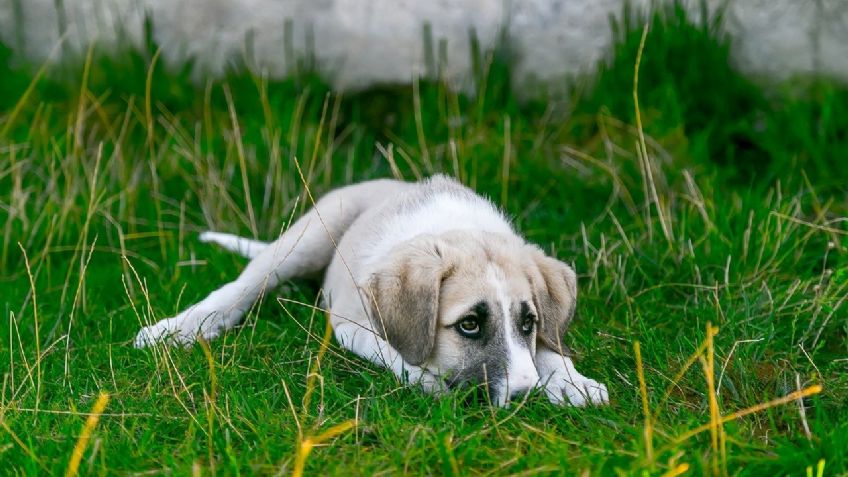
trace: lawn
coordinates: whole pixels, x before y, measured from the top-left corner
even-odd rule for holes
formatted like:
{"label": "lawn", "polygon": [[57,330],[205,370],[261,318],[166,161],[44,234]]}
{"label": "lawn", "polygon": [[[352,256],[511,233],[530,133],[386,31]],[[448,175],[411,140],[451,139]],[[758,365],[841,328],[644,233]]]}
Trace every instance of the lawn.
{"label": "lawn", "polygon": [[[714,24],[693,24],[677,10],[655,13],[638,72],[638,109],[634,99],[635,66],[643,30],[638,21],[618,25],[615,52],[593,75],[545,92],[518,91],[511,83],[509,52],[481,53],[476,73],[477,95],[458,94],[436,80],[340,95],[307,70],[282,81],[243,71],[205,84],[192,83],[188,70],[170,71],[157,61],[156,46],[111,57],[92,51],[77,64],[46,71],[17,61],[8,49],[0,47],[0,363],[0,473],[53,475],[76,469],[82,474],[262,474],[357,475],[381,474],[778,475],[840,475],[848,472],[848,92],[825,80],[802,80],[762,88],[729,67],[729,44]],[[243,326],[211,342],[184,349],[133,349],[132,341],[141,325],[172,315],[238,274],[245,260],[196,241],[199,232],[210,229],[271,239],[310,205],[305,185],[316,195],[343,184],[380,177],[416,180],[438,171],[451,174],[502,206],[527,238],[561,259],[575,264],[580,287],[577,319],[564,340],[576,353],[578,370],[609,385],[611,404],[601,408],[556,407],[539,395],[505,409],[470,403],[462,392],[435,400],[326,340],[327,320],[320,308],[320,281],[295,281],[254,308]]]}

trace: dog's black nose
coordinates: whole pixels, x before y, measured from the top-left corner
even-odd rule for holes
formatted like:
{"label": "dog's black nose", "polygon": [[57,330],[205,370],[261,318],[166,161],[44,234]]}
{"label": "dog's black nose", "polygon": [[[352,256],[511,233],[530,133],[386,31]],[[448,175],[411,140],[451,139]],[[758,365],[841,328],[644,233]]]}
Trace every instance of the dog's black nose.
{"label": "dog's black nose", "polygon": [[523,388],[510,389],[509,396],[509,401],[514,401],[523,399],[525,395],[526,395],[530,392],[531,388],[527,387],[521,387]]}

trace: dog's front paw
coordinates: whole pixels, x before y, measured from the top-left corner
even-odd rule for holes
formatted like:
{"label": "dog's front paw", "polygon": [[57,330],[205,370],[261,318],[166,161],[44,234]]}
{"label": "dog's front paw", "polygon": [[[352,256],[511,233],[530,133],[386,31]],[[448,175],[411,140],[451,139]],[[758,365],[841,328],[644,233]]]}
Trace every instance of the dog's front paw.
{"label": "dog's front paw", "polygon": [[594,380],[575,373],[568,375],[564,373],[554,373],[544,386],[546,394],[552,403],[563,405],[568,404],[579,407],[590,405],[600,405],[607,404],[609,401],[607,386]]}
{"label": "dog's front paw", "polygon": [[222,328],[219,324],[223,321],[220,312],[207,310],[197,307],[193,307],[172,318],[164,319],[155,324],[141,328],[134,341],[135,348],[142,348],[152,346],[160,343],[169,345],[186,347],[190,346],[200,337],[208,340],[218,336]]}
{"label": "dog's front paw", "polygon": [[174,318],[168,318],[160,321],[153,325],[147,326],[141,329],[136,336],[134,343],[135,348],[141,348],[153,346],[159,343],[183,346],[187,346],[194,342],[195,338],[194,335],[187,333],[178,326]]}
{"label": "dog's front paw", "polygon": [[420,386],[424,392],[432,395],[439,396],[443,395],[447,390],[444,380],[439,376],[425,369],[421,369],[423,370],[416,383]]}
{"label": "dog's front paw", "polygon": [[420,387],[425,393],[433,395],[441,395],[446,391],[446,387],[442,378],[438,375],[425,368],[413,365],[404,364],[401,378],[407,384]]}

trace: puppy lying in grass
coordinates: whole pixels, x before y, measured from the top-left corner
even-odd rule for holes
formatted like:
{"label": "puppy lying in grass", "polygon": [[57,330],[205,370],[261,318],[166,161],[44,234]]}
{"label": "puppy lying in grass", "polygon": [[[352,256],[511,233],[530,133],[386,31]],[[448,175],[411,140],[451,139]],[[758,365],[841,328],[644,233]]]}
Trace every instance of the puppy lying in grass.
{"label": "puppy lying in grass", "polygon": [[578,406],[608,402],[607,387],[578,373],[560,340],[574,313],[577,289],[576,274],[568,265],[548,256],[518,235],[501,212],[490,202],[448,177],[438,176],[418,183],[377,180],[332,190],[273,243],[266,243],[209,231],[199,237],[252,259],[239,277],[177,315],[141,329],[134,343],[139,348],[159,343],[189,345],[199,336],[210,339],[235,326],[265,291],[295,277],[325,272],[324,291],[333,329],[339,344],[365,359],[392,370],[398,377],[431,393],[462,386],[484,384],[493,403],[502,406],[540,386],[552,402]]}

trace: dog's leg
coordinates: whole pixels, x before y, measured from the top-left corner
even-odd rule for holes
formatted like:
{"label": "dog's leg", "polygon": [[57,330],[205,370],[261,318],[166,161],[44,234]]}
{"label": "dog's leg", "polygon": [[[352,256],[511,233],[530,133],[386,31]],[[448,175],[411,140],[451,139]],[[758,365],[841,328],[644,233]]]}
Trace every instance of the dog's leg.
{"label": "dog's leg", "polygon": [[236,280],[226,284],[201,301],[173,317],[144,328],[136,335],[135,346],[142,347],[164,341],[185,345],[191,344],[198,336],[208,339],[216,337],[222,332],[238,324],[244,315],[266,291],[274,288],[281,282],[295,277],[314,274],[325,268],[332,258],[337,242],[351,224],[364,210],[385,198],[401,192],[408,185],[397,181],[380,180],[363,183],[338,189],[329,193],[318,202],[315,207],[297,221],[277,240],[263,249],[248,265]]}
{"label": "dog's leg", "polygon": [[269,243],[249,239],[230,234],[207,231],[200,234],[198,238],[201,242],[210,243],[214,243],[225,249],[251,259],[255,258],[261,251],[268,247]]}
{"label": "dog's leg", "polygon": [[420,385],[425,392],[432,394],[437,394],[445,390],[443,381],[436,375],[424,368],[406,363],[397,351],[385,340],[371,330],[358,323],[352,322],[346,322],[334,326],[335,336],[340,345],[361,357],[390,370],[404,383]]}
{"label": "dog's leg", "polygon": [[434,374],[422,367],[405,362],[399,352],[384,339],[374,332],[368,316],[367,298],[352,281],[346,278],[332,277],[328,276],[325,286],[325,293],[327,293],[330,311],[330,318],[336,339],[340,346],[373,363],[391,370],[402,382],[420,385],[427,393],[437,393],[443,390],[443,381]]}
{"label": "dog's leg", "polygon": [[536,355],[536,364],[540,377],[540,384],[544,389],[550,401],[557,404],[564,404],[569,403],[575,406],[583,406],[589,404],[604,404],[608,402],[608,392],[606,386],[577,372],[571,359],[555,351],[539,346]]}

